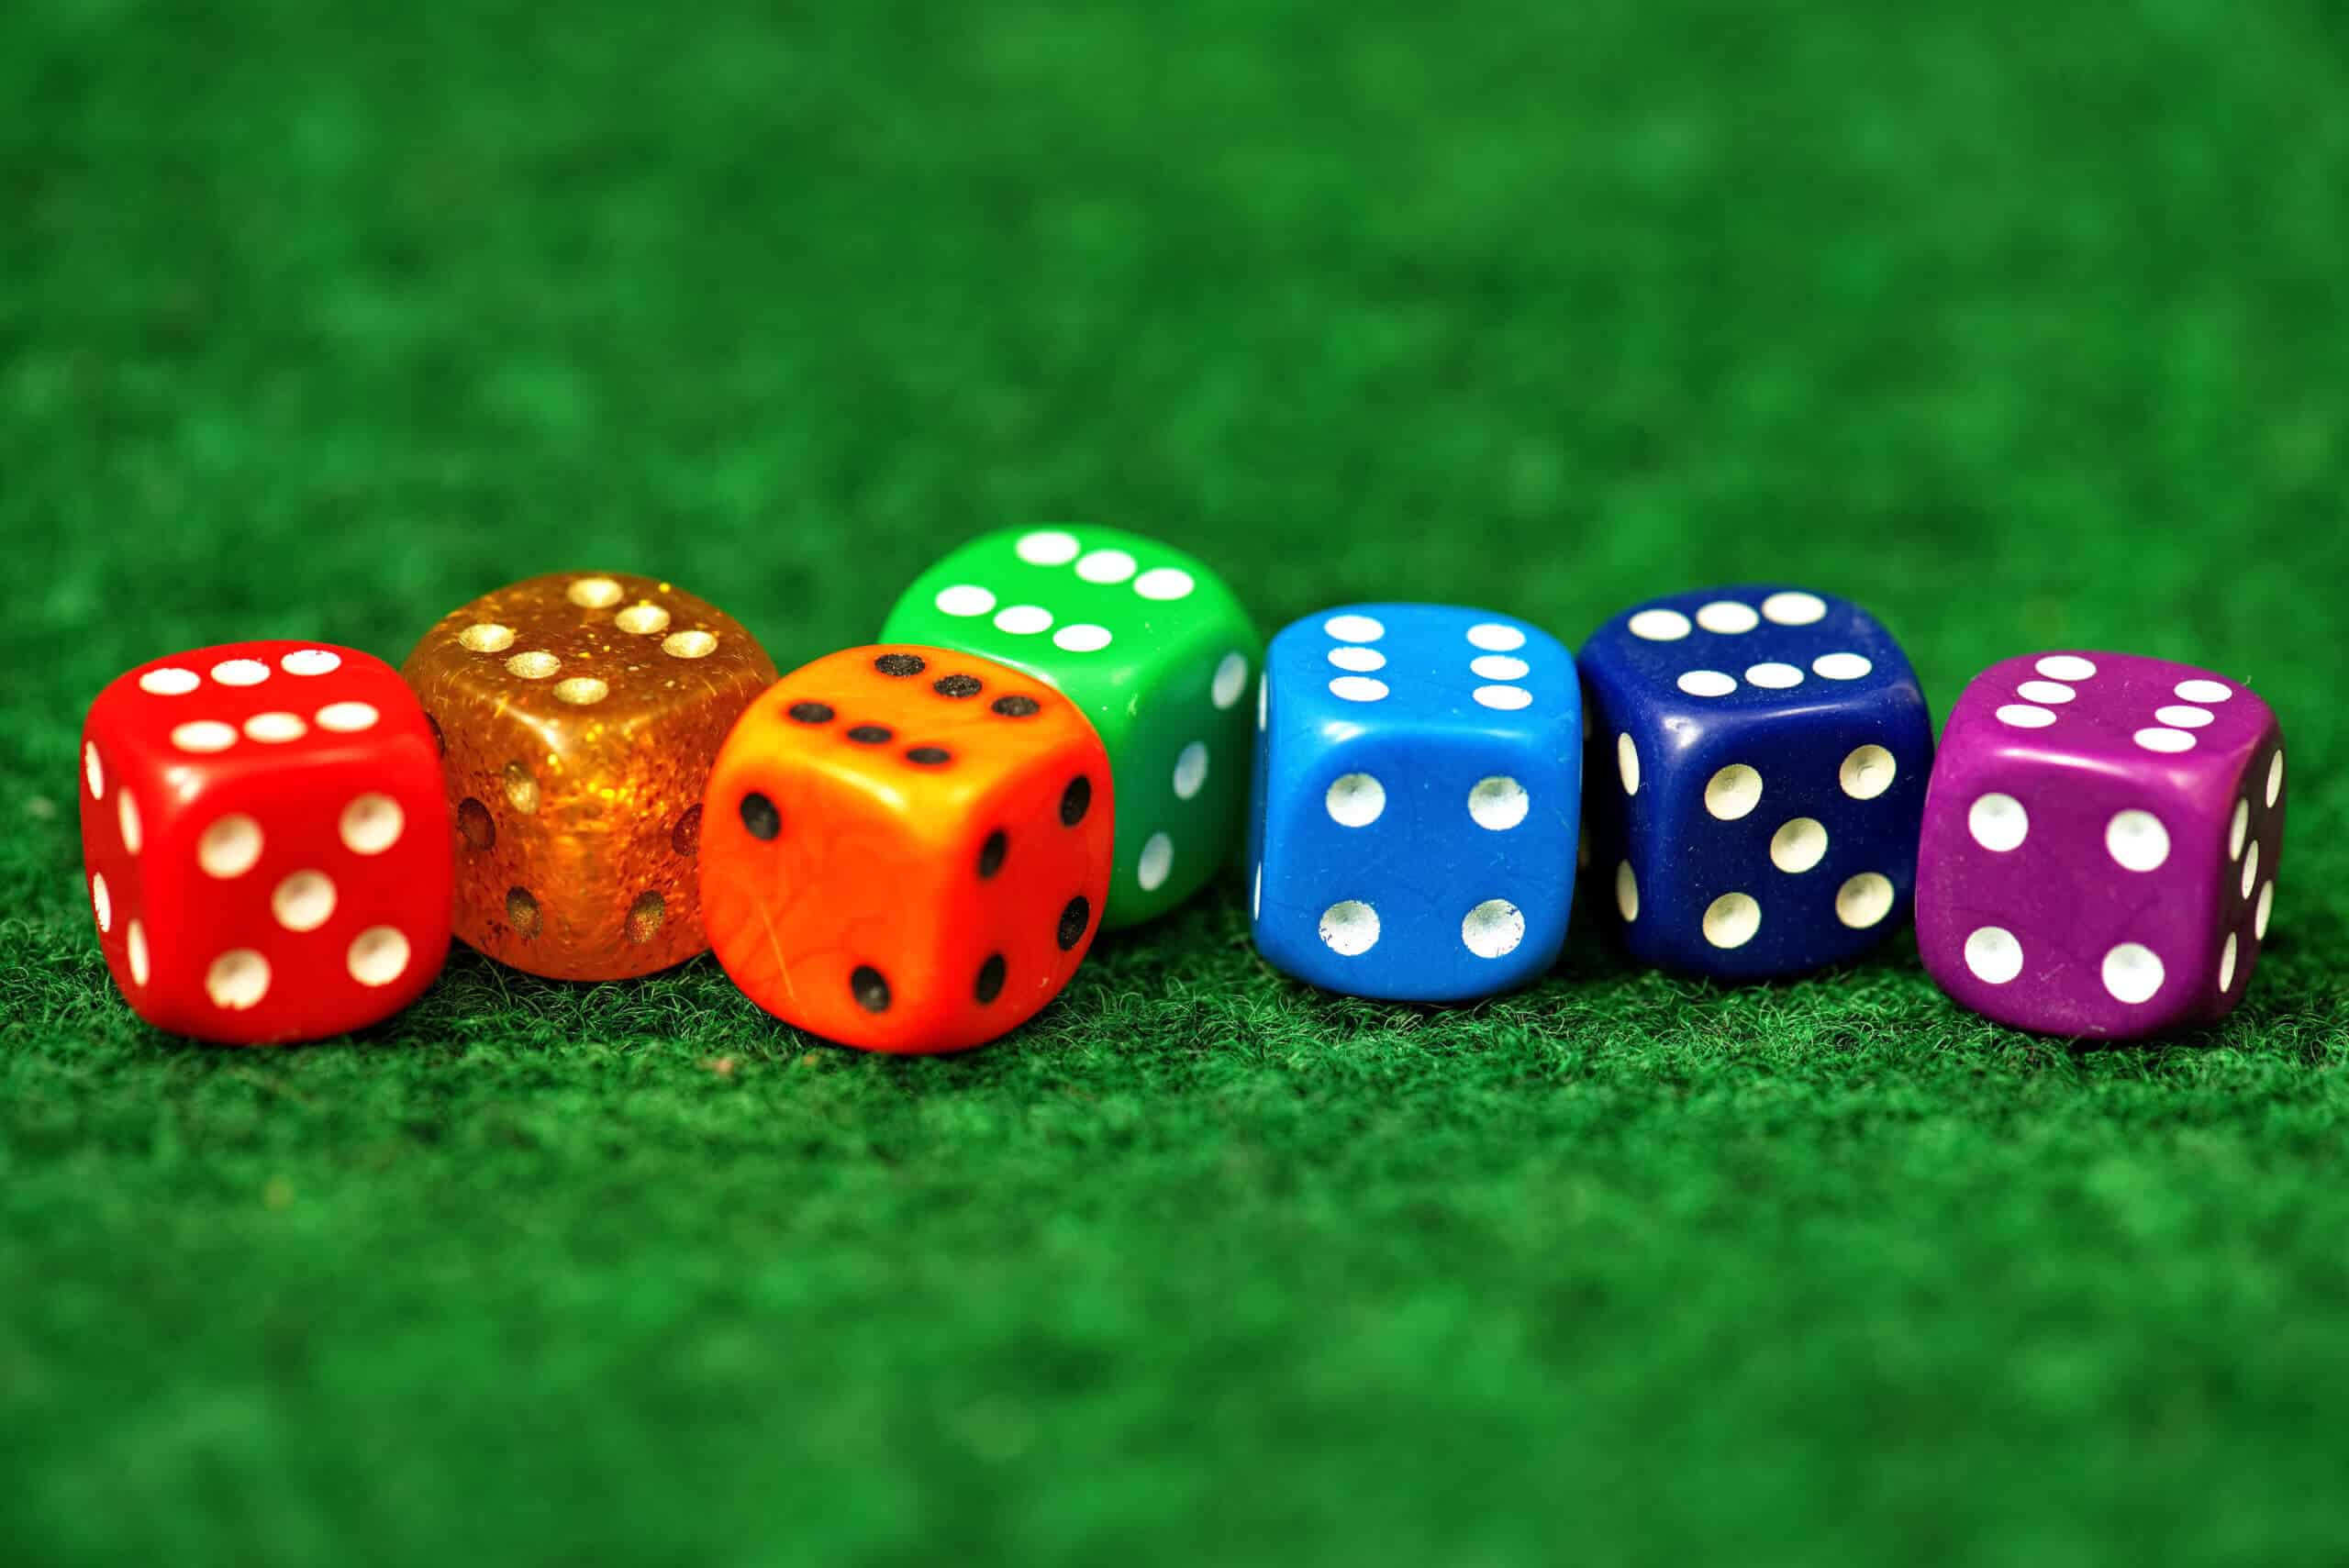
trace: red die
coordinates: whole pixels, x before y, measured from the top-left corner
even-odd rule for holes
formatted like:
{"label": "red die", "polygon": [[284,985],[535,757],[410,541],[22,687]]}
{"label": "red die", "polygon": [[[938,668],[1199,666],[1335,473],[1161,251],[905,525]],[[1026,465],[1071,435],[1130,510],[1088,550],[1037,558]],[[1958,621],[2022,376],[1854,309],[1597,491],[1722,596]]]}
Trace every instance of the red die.
{"label": "red die", "polygon": [[271,1043],[335,1035],[381,1019],[415,999],[442,967],[451,929],[452,848],[437,740],[417,701],[392,666],[356,651],[299,642],[249,642],[190,651],[139,666],[111,683],[94,702],[84,727],[80,797],[88,891],[109,970],[136,1012],[161,1029],[230,1043]]}

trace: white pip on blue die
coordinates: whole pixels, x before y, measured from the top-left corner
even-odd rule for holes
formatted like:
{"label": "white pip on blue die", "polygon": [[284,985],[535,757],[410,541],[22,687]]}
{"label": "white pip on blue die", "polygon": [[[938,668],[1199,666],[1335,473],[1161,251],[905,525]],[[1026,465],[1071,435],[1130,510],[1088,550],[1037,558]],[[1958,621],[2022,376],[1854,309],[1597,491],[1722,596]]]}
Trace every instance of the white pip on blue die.
{"label": "white pip on blue die", "polygon": [[1898,928],[1911,901],[1922,810],[1934,751],[1929,711],[1909,659],[1885,628],[1854,603],[1801,589],[1769,584],[1716,588],[1652,600],[1615,617],[1586,641],[1580,662],[1594,728],[1586,805],[1592,873],[1612,883],[1613,905],[1632,955],[1647,963],[1731,980],[1787,975],[1852,959]]}
{"label": "white pip on blue die", "polygon": [[1532,981],[1550,967],[1564,938],[1574,880],[1581,795],[1582,702],[1574,658],[1559,639],[1520,620],[1481,610],[1436,605],[1369,604],[1331,609],[1290,624],[1269,645],[1260,693],[1250,849],[1252,936],[1262,954],[1282,972],[1331,991],[1372,998],[1435,1002],[1478,998]]}

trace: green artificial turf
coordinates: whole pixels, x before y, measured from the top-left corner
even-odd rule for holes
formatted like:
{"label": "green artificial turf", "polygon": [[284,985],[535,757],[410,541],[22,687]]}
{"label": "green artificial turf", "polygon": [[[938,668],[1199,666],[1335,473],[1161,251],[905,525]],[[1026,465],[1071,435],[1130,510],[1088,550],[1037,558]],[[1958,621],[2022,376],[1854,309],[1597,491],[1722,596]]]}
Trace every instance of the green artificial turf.
{"label": "green artificial turf", "polygon": [[[2349,586],[2349,22],[2327,3],[1690,5],[1679,0],[547,6],[17,1],[0,31],[0,1537],[12,1562],[1364,1563],[2317,1562],[2349,1539],[2340,1472],[2349,1383],[2343,589]],[[334,638],[395,658],[449,606],[519,575],[582,565],[661,573],[726,603],[786,666],[870,634],[899,584],[961,537],[1044,517],[1157,532],[1222,566],[1266,628],[1337,600],[1404,595],[1492,606],[1579,639],[1632,598],[1707,582],[1788,577],[1863,599],[1903,638],[1940,711],[1992,659],[2047,645],[2159,651],[2248,681],[2284,716],[2295,792],[2276,931],[2244,1006],[2208,1037],[2157,1049],[2079,1050],[1987,1027],[1934,992],[1905,938],[1855,968],[1733,992],[1630,970],[1587,931],[1539,988],[1451,1011],[1362,1004],[1280,982],[1252,955],[1236,886],[1109,940],[1034,1027],[959,1060],[883,1060],[807,1041],[749,1006],[707,959],[640,984],[550,984],[461,954],[421,1006],[358,1040],[266,1054],[194,1049],[138,1026],[106,984],[78,882],[74,737],[88,697],[132,662],[233,637]]]}

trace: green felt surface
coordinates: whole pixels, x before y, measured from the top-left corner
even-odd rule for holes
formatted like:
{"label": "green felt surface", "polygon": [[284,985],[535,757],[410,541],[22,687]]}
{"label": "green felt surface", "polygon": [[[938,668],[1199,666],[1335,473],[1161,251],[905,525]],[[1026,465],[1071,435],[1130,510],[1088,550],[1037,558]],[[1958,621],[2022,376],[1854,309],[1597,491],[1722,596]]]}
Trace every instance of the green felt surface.
{"label": "green felt surface", "polygon": [[[0,1536],[22,1562],[713,1562],[1970,1563],[2318,1560],[2349,1533],[2339,1471],[2349,1373],[2343,599],[2349,470],[2349,26],[2326,4],[1430,4],[150,5],[19,0],[0,27]],[[188,1049],[137,1027],[106,984],[76,880],[74,733],[102,681],[156,651],[245,636],[333,637],[395,658],[449,605],[522,574],[584,564],[660,572],[723,601],[788,664],[869,634],[900,584],[954,539],[1037,517],[1090,517],[1164,536],[1223,566],[1266,627],[1335,600],[1406,594],[1491,605],[1575,640],[1628,599],[1702,581],[1792,577],[1864,599],[1903,638],[1941,711],[1972,671],[2032,645],[2158,651],[2252,682],[2284,715],[2295,794],[2276,934],[2244,1006],[2204,1040],[2160,1050],[2078,1051],[1990,1029],[1943,1003],[1902,942],[1854,969],[1734,993],[1630,971],[1586,936],[1539,989],[1453,1012],[1357,1004],[1278,983],[1251,955],[1235,887],[1101,946],[1062,1003],[1019,1036],[962,1060],[884,1061],[807,1042],[749,1006],[707,960],[644,984],[551,985],[462,957],[423,1005],[361,1041],[265,1055]]]}

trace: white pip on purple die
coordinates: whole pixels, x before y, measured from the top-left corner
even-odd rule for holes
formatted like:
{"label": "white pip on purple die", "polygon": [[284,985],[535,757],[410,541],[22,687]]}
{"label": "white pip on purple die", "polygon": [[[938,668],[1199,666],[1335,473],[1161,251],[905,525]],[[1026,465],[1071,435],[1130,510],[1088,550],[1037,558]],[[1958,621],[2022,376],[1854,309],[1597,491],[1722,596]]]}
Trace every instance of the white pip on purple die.
{"label": "white pip on purple die", "polygon": [[2284,828],[2285,747],[2276,714],[2240,683],[2189,665],[2134,655],[2068,651],[2013,658],[1993,666],[1968,685],[1953,712],[1932,782],[1920,852],[1917,916],[1920,953],[1934,980],[1959,1003],[1995,1020],[2041,1033],[2102,1039],[2144,1038],[2217,1020],[2243,998],[2268,930]]}
{"label": "white pip on purple die", "polygon": [[1482,996],[1532,981],[1552,964],[1566,933],[1580,806],[1582,710],[1574,658],[1558,639],[1520,619],[1461,606],[1370,603],[1331,609],[1290,624],[1269,645],[1260,692],[1249,850],[1253,939],[1275,968],[1324,988],[1364,997],[1450,1002]]}
{"label": "white pip on purple die", "polygon": [[1787,975],[1853,958],[1898,928],[1913,887],[1917,832],[1933,752],[1930,715],[1916,676],[1899,645],[1874,617],[1851,602],[1792,586],[1750,584],[1652,599],[1612,618],[1586,643],[1580,662],[1594,726],[1585,805],[1593,873],[1610,884],[1627,946],[1645,962],[1730,980]]}

